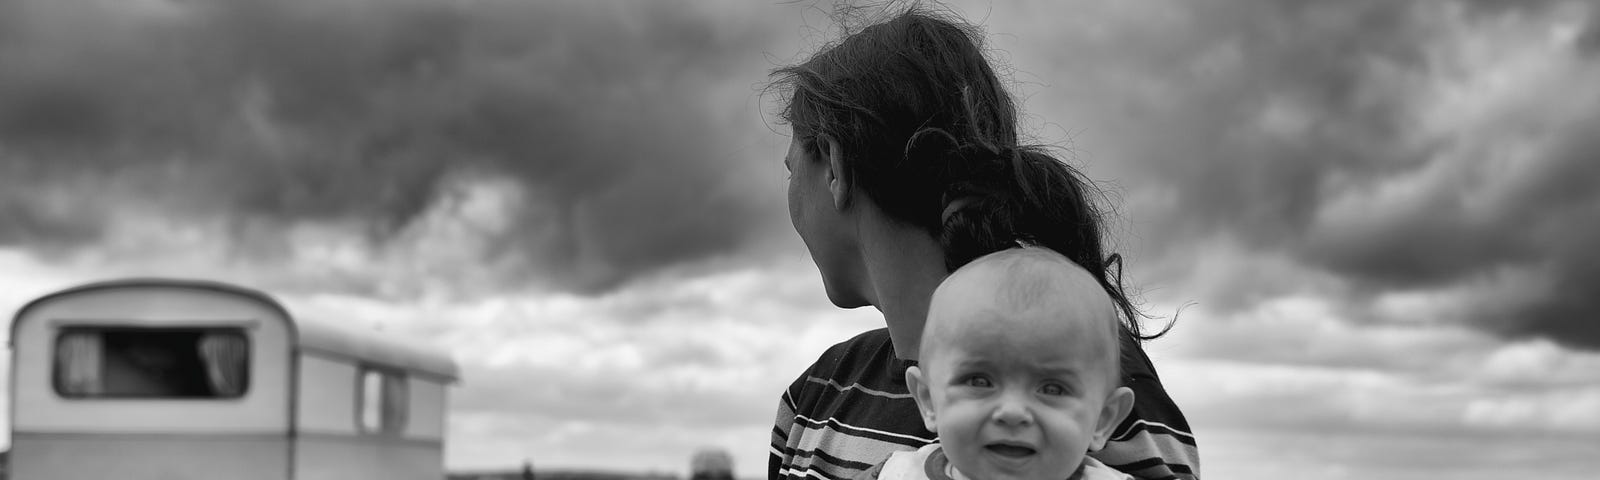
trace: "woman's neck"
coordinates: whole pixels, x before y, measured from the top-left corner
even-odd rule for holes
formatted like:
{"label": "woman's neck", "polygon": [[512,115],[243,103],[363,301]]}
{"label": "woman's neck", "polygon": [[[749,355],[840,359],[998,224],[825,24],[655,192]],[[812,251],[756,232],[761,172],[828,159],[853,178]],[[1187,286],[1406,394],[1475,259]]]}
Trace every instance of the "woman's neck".
{"label": "woman's neck", "polygon": [[883,216],[881,212],[876,213],[861,224],[861,243],[869,284],[873,291],[874,304],[884,315],[897,357],[907,360],[917,360],[920,338],[926,318],[929,301],[934,290],[948,274],[945,268],[943,251],[937,240],[924,230]]}

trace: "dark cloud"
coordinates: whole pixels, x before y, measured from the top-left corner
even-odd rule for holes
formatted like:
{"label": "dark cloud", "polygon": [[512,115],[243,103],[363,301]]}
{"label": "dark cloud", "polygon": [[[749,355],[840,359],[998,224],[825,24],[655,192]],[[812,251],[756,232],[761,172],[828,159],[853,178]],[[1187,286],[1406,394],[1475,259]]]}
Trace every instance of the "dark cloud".
{"label": "dark cloud", "polygon": [[[1529,285],[1507,284],[1498,277],[1527,279],[1538,286],[1514,295],[1469,296],[1466,322],[1509,335],[1542,335],[1571,346],[1600,348],[1600,324],[1591,320],[1600,303],[1592,288],[1600,262],[1584,245],[1600,244],[1600,199],[1594,192],[1600,169],[1595,131],[1600,131],[1599,59],[1592,54],[1594,5],[1571,1],[1516,4],[1370,2],[1222,2],[1182,12],[1145,4],[1092,13],[1059,29],[1064,50],[1045,57],[1064,77],[1046,79],[1045,100],[1066,94],[1067,118],[1049,118],[1105,145],[1095,153],[1097,175],[1116,179],[1131,190],[1170,196],[1125,212],[1138,221],[1138,235],[1161,244],[1149,260],[1178,270],[1193,269],[1203,247],[1220,238],[1258,256],[1280,256],[1343,280],[1340,291],[1359,304],[1396,292],[1518,290]],[[1198,299],[1209,304],[1247,306],[1253,291],[1275,289],[1245,273],[1231,281],[1238,298]],[[1584,19],[1570,41],[1560,40],[1575,18]],[[1142,20],[1103,25],[1118,14]]]}
{"label": "dark cloud", "polygon": [[[603,291],[642,272],[738,250],[782,215],[775,194],[749,182],[765,173],[737,147],[755,122],[751,83],[764,77],[761,60],[768,31],[754,15],[741,22],[718,21],[718,13],[695,3],[477,2],[386,1],[60,2],[38,0],[0,3],[8,32],[0,36],[0,162],[41,174],[5,182],[32,195],[64,187],[68,180],[145,178],[123,201],[143,202],[159,196],[161,208],[195,220],[233,223],[245,254],[271,256],[283,239],[258,238],[272,226],[314,222],[360,224],[380,249],[388,236],[408,225],[451,189],[450,179],[464,175],[514,179],[528,194],[516,230],[496,239],[497,259],[526,261],[526,280],[584,292]],[[0,241],[34,246],[62,236],[87,244],[99,219],[78,217],[61,226],[37,220],[7,224]],[[31,219],[47,218],[36,205],[24,203],[7,216]]]}

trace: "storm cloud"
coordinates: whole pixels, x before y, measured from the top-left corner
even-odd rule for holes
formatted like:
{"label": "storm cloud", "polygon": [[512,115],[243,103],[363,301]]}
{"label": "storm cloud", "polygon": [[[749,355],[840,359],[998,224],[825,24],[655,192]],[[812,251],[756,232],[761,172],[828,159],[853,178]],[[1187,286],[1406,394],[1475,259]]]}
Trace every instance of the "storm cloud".
{"label": "storm cloud", "polygon": [[602,292],[646,271],[737,251],[781,217],[780,196],[749,179],[769,174],[737,146],[751,128],[753,90],[764,71],[748,68],[766,42],[760,17],[725,23],[695,3],[661,2],[594,7],[578,2],[465,2],[383,1],[65,2],[22,0],[0,4],[0,123],[0,244],[65,251],[95,243],[105,231],[105,207],[135,204],[186,223],[224,223],[243,255],[270,260],[289,240],[273,233],[298,224],[334,225],[359,231],[377,248],[464,185],[483,179],[514,179],[520,204],[509,213],[512,226],[494,233],[482,262],[519,262],[521,279],[579,292]]}
{"label": "storm cloud", "polygon": [[[593,294],[666,267],[768,248],[758,238],[783,229],[772,157],[782,152],[746,149],[748,135],[776,136],[760,124],[754,95],[774,59],[762,55],[785,34],[756,7],[792,15],[813,7],[488,1],[74,2],[19,0],[0,4],[0,244],[60,255],[103,241],[116,208],[132,206],[185,222],[222,225],[241,256],[267,262],[293,248],[286,226],[313,225],[359,231],[378,250],[482,182],[511,180],[504,228],[487,229],[474,262],[495,265],[508,284],[538,283]],[[1347,299],[1351,318],[1390,323],[1418,313],[1385,308],[1398,298],[1427,308],[1436,321],[1461,322],[1509,336],[1545,336],[1571,346],[1598,347],[1600,258],[1586,251],[1600,240],[1599,160],[1600,10],[1585,2],[1367,2],[1078,3],[1069,15],[1029,15],[1030,6],[965,13],[1039,33],[990,39],[999,62],[1016,65],[1027,112],[1088,142],[1092,176],[1124,186],[1133,235],[1155,244],[1134,266],[1147,277],[1190,276],[1211,284],[1223,280],[1196,267],[1219,244],[1275,269],[1270,276],[1237,265],[1225,288],[1179,299],[1237,312],[1286,289],[1310,288]]]}
{"label": "storm cloud", "polygon": [[[1594,47],[1600,10],[1586,3],[1376,2],[1212,2],[1194,3],[1136,2],[1111,6],[1087,5],[1044,42],[1062,46],[1059,52],[1018,55],[1030,67],[1017,78],[1048,85],[1025,106],[1088,142],[1094,176],[1117,183],[1127,196],[1122,212],[1137,223],[1132,235],[1152,242],[1145,273],[1154,278],[1187,275],[1232,291],[1189,299],[1238,312],[1277,292],[1320,284],[1318,294],[1346,297],[1354,320],[1462,322],[1513,337],[1540,335],[1574,347],[1600,348],[1600,295],[1594,295],[1600,264],[1587,245],[1600,244],[1599,162],[1600,58]],[[1231,277],[1198,271],[1214,245],[1224,245],[1269,264],[1283,257],[1290,279],[1241,270]],[[1440,319],[1401,318],[1375,305],[1396,297],[1425,298]],[[1108,27],[1105,19],[1138,18]]]}

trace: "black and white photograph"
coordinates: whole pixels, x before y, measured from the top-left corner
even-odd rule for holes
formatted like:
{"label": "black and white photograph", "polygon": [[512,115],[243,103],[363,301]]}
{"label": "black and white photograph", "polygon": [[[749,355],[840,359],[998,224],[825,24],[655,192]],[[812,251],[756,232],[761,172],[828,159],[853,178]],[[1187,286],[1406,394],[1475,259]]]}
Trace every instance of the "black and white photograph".
{"label": "black and white photograph", "polygon": [[1496,479],[1600,477],[1600,2],[1585,0],[921,0],[0,0],[0,311],[6,348],[0,355],[0,480],[501,480]]}

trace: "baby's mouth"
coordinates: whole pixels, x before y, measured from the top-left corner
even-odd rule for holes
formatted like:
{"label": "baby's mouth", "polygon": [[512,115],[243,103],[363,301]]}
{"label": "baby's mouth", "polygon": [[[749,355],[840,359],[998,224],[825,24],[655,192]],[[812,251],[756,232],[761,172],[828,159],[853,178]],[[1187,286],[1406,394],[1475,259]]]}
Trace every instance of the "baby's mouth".
{"label": "baby's mouth", "polygon": [[999,443],[986,445],[984,448],[989,451],[1004,457],[1015,458],[1027,457],[1036,453],[1036,449],[1022,445]]}

